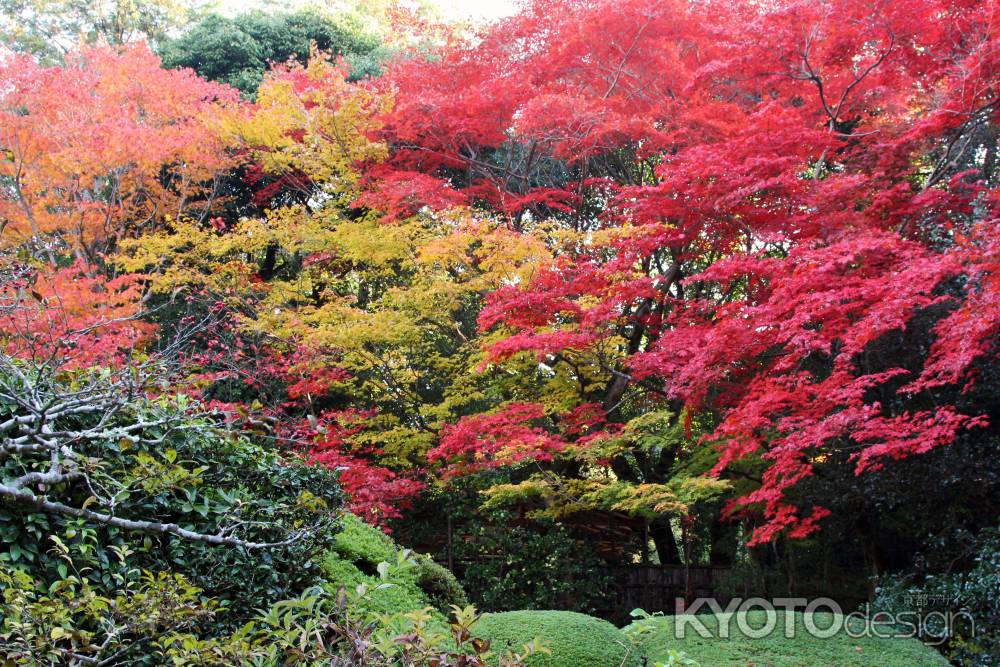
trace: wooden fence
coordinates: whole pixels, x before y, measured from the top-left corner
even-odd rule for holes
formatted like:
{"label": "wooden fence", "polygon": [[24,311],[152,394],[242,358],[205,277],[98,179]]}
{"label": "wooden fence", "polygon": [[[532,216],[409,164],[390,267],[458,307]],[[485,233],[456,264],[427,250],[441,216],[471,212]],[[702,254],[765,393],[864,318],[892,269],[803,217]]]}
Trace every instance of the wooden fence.
{"label": "wooden fence", "polygon": [[650,613],[655,612],[674,613],[677,599],[714,598],[723,606],[729,601],[729,597],[720,593],[719,586],[730,575],[730,569],[723,567],[692,567],[636,564],[611,568],[606,572],[612,583],[611,595],[606,596],[605,608],[598,610],[599,615],[618,623],[628,622],[629,613],[634,609],[640,608]]}
{"label": "wooden fence", "polygon": [[[604,571],[611,584],[597,615],[617,623],[628,623],[631,610],[640,609],[650,612],[675,613],[678,598],[690,602],[698,598],[713,598],[724,608],[732,599],[731,587],[723,585],[732,572],[729,567],[694,567],[636,564],[612,567]],[[772,598],[793,596],[809,598],[828,597],[838,602],[843,609],[854,609],[868,599],[871,593],[864,578],[843,573],[829,573],[807,577],[798,577],[791,581],[782,573],[772,572],[735,595],[745,598],[754,597]]]}

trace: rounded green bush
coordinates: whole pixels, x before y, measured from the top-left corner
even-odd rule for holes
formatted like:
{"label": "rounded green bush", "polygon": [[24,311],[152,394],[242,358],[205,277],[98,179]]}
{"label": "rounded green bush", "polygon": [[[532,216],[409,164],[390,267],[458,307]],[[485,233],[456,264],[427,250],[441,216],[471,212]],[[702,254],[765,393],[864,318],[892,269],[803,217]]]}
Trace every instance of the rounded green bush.
{"label": "rounded green bush", "polygon": [[552,654],[538,653],[529,657],[526,662],[526,667],[640,667],[641,659],[624,634],[609,622],[576,612],[524,610],[483,615],[472,628],[477,636],[491,641],[491,649],[496,652],[507,650],[521,652],[524,646],[537,637]]}
{"label": "rounded green bush", "polygon": [[434,607],[446,615],[450,615],[452,606],[463,608],[470,603],[461,585],[452,572],[426,555],[421,554],[416,557],[415,584],[428,598]]}

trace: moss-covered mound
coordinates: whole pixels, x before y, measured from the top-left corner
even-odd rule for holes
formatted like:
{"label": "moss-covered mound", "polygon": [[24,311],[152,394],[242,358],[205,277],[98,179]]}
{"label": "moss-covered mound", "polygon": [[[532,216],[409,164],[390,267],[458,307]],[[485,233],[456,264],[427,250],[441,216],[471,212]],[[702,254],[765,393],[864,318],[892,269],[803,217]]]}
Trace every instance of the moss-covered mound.
{"label": "moss-covered mound", "polygon": [[606,621],[575,612],[561,611],[538,611],[528,610],[486,614],[473,626],[473,632],[482,638],[491,640],[491,648],[495,651],[512,650],[520,653],[523,646],[537,637],[552,654],[538,653],[528,658],[526,667],[620,667],[639,667],[642,659],[630,648],[629,641],[622,632]]}
{"label": "moss-covered mound", "polygon": [[368,611],[375,613],[389,613],[433,607],[446,617],[450,614],[450,605],[464,606],[468,604],[464,591],[452,573],[426,556],[416,555],[416,564],[397,571],[393,578],[393,585],[374,590],[382,581],[378,573],[379,562],[398,563],[400,549],[386,534],[348,513],[343,519],[343,525],[323,563],[324,573],[331,586],[344,586],[353,587],[365,582],[371,590],[365,602]]}
{"label": "moss-covered mound", "polygon": [[[704,667],[745,667],[749,665],[766,665],[770,667],[929,667],[945,667],[949,664],[940,654],[915,639],[880,638],[872,636],[853,638],[844,630],[829,638],[814,637],[807,632],[801,612],[795,614],[792,638],[785,637],[786,612],[777,612],[776,627],[768,636],[761,638],[748,637],[740,628],[739,620],[754,633],[768,624],[766,614],[762,609],[738,614],[706,615],[698,617],[712,636],[703,638],[691,625],[686,625],[681,633],[675,617],[667,616],[640,621],[654,630],[645,634],[641,642],[642,649],[652,663],[658,660],[666,661],[670,650],[680,651]],[[825,630],[841,620],[830,614],[813,614],[815,627]],[[720,637],[720,618],[728,622],[729,638]],[[852,624],[852,634],[859,635],[862,625]],[[888,628],[882,628],[881,634],[888,634]]]}

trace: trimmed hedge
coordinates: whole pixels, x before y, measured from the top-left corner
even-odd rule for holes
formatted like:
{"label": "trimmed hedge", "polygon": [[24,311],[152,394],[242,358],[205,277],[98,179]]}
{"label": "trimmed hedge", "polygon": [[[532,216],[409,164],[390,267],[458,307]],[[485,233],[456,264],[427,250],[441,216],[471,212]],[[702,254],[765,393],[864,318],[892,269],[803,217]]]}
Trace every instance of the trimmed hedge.
{"label": "trimmed hedge", "polygon": [[342,524],[340,532],[336,536],[331,549],[346,560],[369,566],[373,569],[382,561],[394,562],[397,556],[398,548],[387,534],[376,528],[366,523],[353,514],[345,513],[342,517]]}
{"label": "trimmed hedge", "polygon": [[352,587],[365,582],[371,591],[365,603],[366,610],[373,613],[389,613],[422,609],[430,606],[442,614],[442,619],[450,616],[452,604],[464,608],[468,603],[464,591],[452,573],[425,555],[414,554],[416,564],[399,572],[394,576],[392,585],[378,590],[374,590],[382,581],[377,573],[380,562],[397,563],[400,549],[385,533],[365,523],[354,515],[344,514],[342,522],[342,529],[336,536],[330,552],[323,561],[324,575],[331,585]]}
{"label": "trimmed hedge", "polygon": [[[742,633],[735,617],[728,625],[730,632],[728,639],[719,637],[719,616],[707,614],[698,617],[712,636],[703,639],[690,625],[686,627],[682,638],[675,637],[675,617],[667,616],[644,619],[625,629],[629,632],[642,624],[653,629],[639,642],[651,663],[666,659],[670,650],[680,651],[704,667],[745,667],[750,664],[772,667],[874,667],[947,667],[948,663],[940,654],[915,639],[903,639],[868,637],[852,638],[843,631],[827,639],[812,636],[805,631],[802,613],[795,613],[795,632],[792,638],[785,638],[786,613],[778,610],[775,630],[767,637],[756,639]],[[756,630],[766,626],[766,613],[762,609],[738,613],[749,627]],[[821,629],[831,628],[835,619],[832,614],[815,613],[815,626]],[[884,635],[888,628],[882,628]]]}
{"label": "trimmed hedge", "polygon": [[450,617],[452,605],[463,608],[470,603],[465,592],[457,579],[452,572],[445,567],[437,563],[427,555],[421,554],[416,556],[417,566],[414,573],[416,586],[420,589],[430,602],[432,606],[446,615]]}
{"label": "trimmed hedge", "polygon": [[624,663],[624,667],[638,667],[643,663],[626,636],[609,622],[576,612],[526,610],[485,614],[473,625],[473,632],[481,638],[491,640],[491,648],[496,651],[510,649],[519,652],[523,646],[537,637],[552,654],[539,653],[529,657],[526,662],[527,667],[618,667]]}

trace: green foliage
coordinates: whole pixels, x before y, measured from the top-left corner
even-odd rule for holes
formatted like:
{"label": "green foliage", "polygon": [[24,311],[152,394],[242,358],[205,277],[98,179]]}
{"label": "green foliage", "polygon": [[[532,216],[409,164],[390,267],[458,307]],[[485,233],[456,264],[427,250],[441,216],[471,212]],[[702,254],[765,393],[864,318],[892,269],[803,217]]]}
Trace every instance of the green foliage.
{"label": "green foliage", "polygon": [[[255,610],[266,607],[275,601],[296,595],[322,578],[320,548],[334,537],[337,523],[334,519],[342,501],[335,471],[284,458],[273,450],[238,439],[202,442],[203,448],[187,451],[185,455],[218,467],[217,471],[210,479],[211,486],[241,505],[256,504],[258,509],[246,519],[291,528],[298,528],[319,517],[323,522],[304,539],[284,547],[251,552],[237,548],[216,547],[195,542],[168,540],[160,552],[165,555],[172,569],[187,573],[195,583],[220,599],[235,623],[245,618]],[[182,511],[192,511],[200,518],[196,504],[180,506]],[[151,568],[163,566],[157,558],[146,565]]]}
{"label": "green foliage", "polygon": [[452,572],[426,555],[420,554],[416,556],[416,566],[414,572],[416,584],[436,609],[444,611],[454,606],[461,607],[468,606],[469,602],[465,592],[458,580]]}
{"label": "green foliage", "polygon": [[102,38],[111,44],[121,44],[142,39],[155,43],[163,38],[172,30],[187,23],[203,3],[192,0],[42,0],[0,0],[0,40],[12,50],[31,53],[47,64],[60,62],[68,49],[75,45],[80,38],[91,44]]}
{"label": "green foliage", "polygon": [[641,657],[624,634],[608,622],[579,613],[563,611],[524,611],[484,614],[474,627],[475,634],[490,640],[494,650],[515,649],[537,637],[551,653],[533,655],[524,662],[529,667],[637,667],[641,664]]}
{"label": "green foliage", "polygon": [[324,574],[328,582],[327,589],[333,591],[342,586],[352,588],[363,586],[371,590],[359,603],[359,607],[372,617],[403,612],[421,610],[430,606],[430,601],[416,585],[413,575],[409,572],[414,566],[412,559],[393,560],[390,564],[394,569],[394,585],[379,588],[380,572],[369,574],[363,571],[355,564],[343,559],[334,553],[330,553],[323,562]]}
{"label": "green foliage", "polygon": [[[484,666],[488,649],[468,631],[478,616],[472,607],[451,607],[449,617],[430,608],[428,596],[418,587],[418,580],[431,579],[444,591],[438,566],[417,563],[410,551],[396,548],[387,537],[348,514],[342,539],[329,538],[346,554],[367,570],[377,556],[392,555],[393,562],[378,562],[370,576],[335,551],[329,553],[323,567],[331,585],[308,588],[290,599],[266,602],[267,613],[245,614],[238,625],[220,622],[234,614],[182,575],[145,572],[134,566],[138,555],[126,544],[105,549],[113,561],[115,591],[102,590],[88,579],[89,566],[81,565],[80,548],[72,549],[56,536],[49,556],[60,564],[52,579],[39,580],[27,573],[0,565],[0,589],[4,590],[0,614],[0,656],[13,665],[97,663],[111,665],[186,665],[277,664],[326,665],[341,659],[374,667],[404,665],[413,667],[459,665],[467,667]],[[495,656],[506,667],[521,666],[521,657],[513,652]],[[225,570],[221,575],[233,583],[249,579]],[[526,655],[542,649],[532,641],[522,652]],[[248,570],[253,577],[253,563],[247,562]],[[99,550],[83,550],[86,556]]]}
{"label": "green foliage", "polygon": [[[277,600],[293,597],[321,580],[319,546],[333,540],[342,499],[335,472],[303,462],[219,427],[190,401],[169,398],[147,399],[134,396],[124,404],[97,412],[59,416],[48,425],[59,432],[76,435],[67,440],[75,449],[65,468],[75,474],[45,488],[45,500],[84,514],[77,517],[55,511],[40,512],[36,505],[7,501],[0,502],[0,564],[21,570],[35,580],[50,585],[73,576],[100,596],[116,596],[142,572],[181,574],[219,606],[216,622],[233,628]],[[101,522],[102,510],[120,519],[175,527],[204,536],[224,535],[277,544],[292,535],[298,538],[283,546],[255,550],[183,538],[160,529],[140,530]],[[49,466],[48,453],[9,452],[0,463],[0,478],[5,484]],[[66,372],[59,376],[66,392],[96,386],[87,382],[95,373]],[[0,419],[20,413],[14,405],[0,402]]]}
{"label": "green foliage", "polygon": [[[968,571],[960,572],[954,571],[925,574],[902,574],[884,578],[880,583],[873,605],[874,610],[895,613],[918,611],[926,616],[924,640],[938,642],[947,637],[944,645],[945,653],[953,663],[965,667],[991,667],[1000,663],[1000,529],[983,530],[975,541],[974,565]],[[945,618],[955,618],[955,623],[945,624]]]}
{"label": "green foliage", "polygon": [[454,606],[463,607],[469,605],[466,596],[454,575],[425,555],[416,555],[408,550],[401,549],[382,531],[365,523],[353,515],[344,514],[342,528],[333,541],[332,549],[323,562],[324,575],[333,587],[366,585],[374,590],[387,564],[394,571],[395,581],[393,586],[372,591],[359,605],[374,614],[382,614],[431,608],[438,619],[442,621]]}
{"label": "green foliage", "polygon": [[180,37],[165,45],[162,52],[165,67],[190,67],[204,78],[229,84],[248,94],[255,94],[269,65],[296,59],[304,64],[310,52],[310,44],[314,43],[319,50],[346,57],[356,78],[377,74],[379,65],[378,39],[365,32],[358,22],[347,16],[332,18],[307,9],[290,13],[273,14],[256,11],[240,15],[231,19],[214,14],[208,15]]}
{"label": "green foliage", "polygon": [[[1,508],[0,561],[18,566],[45,581],[56,581],[74,569],[98,590],[108,594],[117,590],[126,573],[114,550],[128,550],[129,566],[154,571],[168,570],[183,573],[200,588],[217,597],[225,612],[218,619],[230,625],[244,622],[256,609],[297,593],[321,579],[319,561],[313,554],[317,544],[333,536],[333,522],[324,522],[310,538],[275,550],[252,552],[237,548],[187,541],[169,536],[145,535],[89,524],[84,520],[28,512],[18,507]],[[140,508],[163,521],[173,521],[195,530],[213,531],[218,514],[237,504],[247,509],[245,521],[273,521],[276,526],[295,526],[317,518],[316,511],[329,515],[340,503],[334,475],[323,469],[283,461],[278,455],[239,439],[201,443],[194,449],[181,448],[185,456],[218,466],[212,474],[204,473],[200,489],[175,496],[166,494]],[[321,508],[298,506],[298,500],[322,504]],[[50,548],[58,544],[69,558],[64,558]],[[138,511],[137,506],[123,505],[123,512]]]}
{"label": "green foliage", "polygon": [[345,514],[342,519],[341,529],[336,536],[332,546],[333,551],[346,560],[353,563],[363,563],[372,569],[381,562],[395,562],[398,549],[389,536],[377,528],[367,524],[359,518],[350,514]]}
{"label": "green foliage", "polygon": [[47,587],[24,573],[0,566],[0,658],[5,666],[101,664],[110,667],[142,665],[288,665],[319,666],[334,664],[363,665],[370,667],[485,667],[489,657],[502,667],[523,667],[525,657],[547,650],[533,639],[518,652],[493,652],[470,632],[479,617],[473,607],[452,609],[452,620],[441,624],[424,611],[395,612],[372,623],[363,603],[373,591],[394,587],[393,568],[381,568],[379,584],[373,590],[365,586],[328,592],[317,586],[292,599],[280,601],[228,635],[205,635],[202,624],[215,614],[215,604],[201,600],[201,591],[178,575],[144,573],[113,596],[99,596],[85,579],[70,576]]}
{"label": "green foliage", "polygon": [[[5,659],[4,665],[73,664],[155,664],[156,649],[154,639],[163,634],[191,631],[214,615],[215,604],[201,600],[201,591],[179,575],[141,573],[132,568],[116,592],[102,595],[83,577],[73,574],[47,585],[36,581],[23,572],[0,566],[0,588],[3,592],[0,608],[0,658]],[[122,550],[117,553],[124,565],[126,553]]]}
{"label": "green foliage", "polygon": [[518,526],[478,524],[473,526],[471,539],[458,543],[455,557],[475,559],[466,566],[463,576],[463,584],[474,604],[487,611],[505,611],[519,609],[563,609],[585,612],[592,611],[598,601],[606,595],[608,583],[602,576],[602,562],[592,550],[572,537],[565,529],[555,523],[539,523],[536,529]]}
{"label": "green foliage", "polygon": [[[932,649],[913,639],[898,639],[867,637],[853,638],[842,632],[830,638],[822,639],[810,636],[805,629],[802,613],[794,614],[795,632],[792,638],[785,638],[785,612],[778,611],[775,631],[765,638],[750,638],[741,633],[735,617],[729,625],[730,637],[720,638],[719,617],[706,614],[699,617],[712,636],[703,638],[688,625],[681,639],[674,636],[675,617],[663,616],[642,619],[625,629],[626,633],[638,637],[639,645],[651,661],[669,663],[671,652],[681,651],[689,658],[706,667],[745,667],[751,663],[773,667],[816,667],[822,665],[841,667],[942,667],[948,662]],[[756,629],[766,625],[766,612],[756,610],[747,612],[738,612],[749,626]],[[829,628],[834,621],[832,615],[816,613],[815,620],[817,628]]]}

